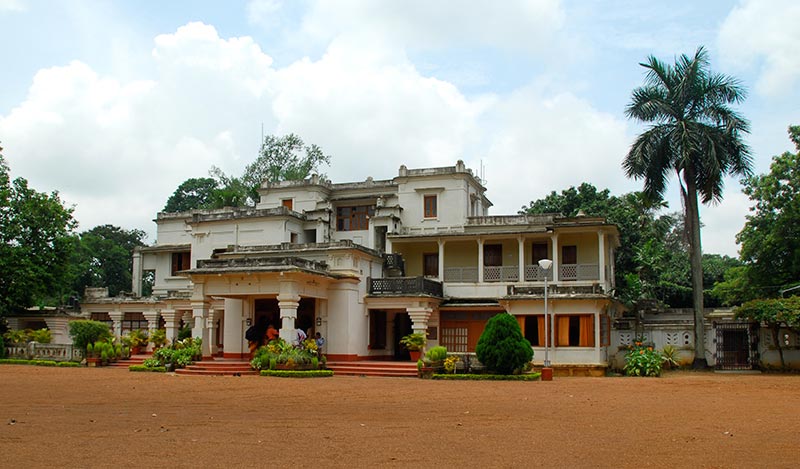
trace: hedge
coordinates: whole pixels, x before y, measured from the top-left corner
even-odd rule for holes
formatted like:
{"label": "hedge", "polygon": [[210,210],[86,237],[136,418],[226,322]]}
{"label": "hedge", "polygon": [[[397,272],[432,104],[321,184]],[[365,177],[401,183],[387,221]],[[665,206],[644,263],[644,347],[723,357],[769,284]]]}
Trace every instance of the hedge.
{"label": "hedge", "polygon": [[298,371],[284,370],[261,370],[260,375],[263,376],[277,377],[300,378],[330,377],[335,374],[332,370],[302,370]]}
{"label": "hedge", "polygon": [[505,381],[536,381],[540,379],[541,373],[527,373],[529,374],[511,375],[485,374],[434,374],[431,379],[438,380],[489,380],[496,381],[500,380]]}

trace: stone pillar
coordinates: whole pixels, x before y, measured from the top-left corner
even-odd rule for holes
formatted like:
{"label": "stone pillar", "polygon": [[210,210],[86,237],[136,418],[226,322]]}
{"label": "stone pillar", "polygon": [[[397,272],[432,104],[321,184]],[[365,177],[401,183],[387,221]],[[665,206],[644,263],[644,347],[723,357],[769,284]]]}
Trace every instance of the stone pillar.
{"label": "stone pillar", "polygon": [[552,281],[557,284],[560,280],[560,267],[558,243],[558,235],[554,233],[551,237],[552,249],[552,259],[553,263],[552,268],[552,273],[553,277]]}
{"label": "stone pillar", "polygon": [[142,291],[142,282],[143,274],[141,258],[141,248],[142,247],[138,246],[134,248],[132,259],[132,291],[137,297],[141,297]]}
{"label": "stone pillar", "polygon": [[[152,337],[153,333],[158,329],[159,312],[154,310],[144,311],[143,314],[145,318],[148,322],[148,336]],[[147,350],[152,350],[153,346],[152,343],[148,343]]]}
{"label": "stone pillar", "polygon": [[482,283],[484,278],[484,245],[482,239],[478,239],[478,280],[477,278],[478,283]]}
{"label": "stone pillar", "polygon": [[432,308],[421,306],[414,307],[407,307],[406,309],[412,321],[412,329],[413,333],[418,333],[427,336],[428,322],[432,312]]}
{"label": "stone pillar", "polygon": [[206,321],[208,317],[208,304],[204,302],[192,302],[192,315],[194,322],[192,334],[193,337],[202,339],[202,353],[203,357],[210,357],[211,353],[208,329]]}
{"label": "stone pillar", "polygon": [[161,310],[161,316],[164,317],[166,328],[166,336],[168,343],[174,342],[178,335],[178,331],[181,317],[183,312],[182,312],[169,309],[165,310]]}
{"label": "stone pillar", "polygon": [[525,282],[525,267],[524,244],[524,239],[521,235],[518,238],[518,282]]}
{"label": "stone pillar", "polygon": [[210,355],[213,356],[217,353],[216,336],[216,327],[217,329],[216,321],[218,312],[213,306],[209,310],[208,316],[206,321],[207,325],[209,341],[209,347]]}
{"label": "stone pillar", "polygon": [[51,334],[51,343],[56,344],[71,344],[72,342],[68,332],[69,328],[68,327],[69,319],[65,317],[46,317],[44,319]]}
{"label": "stone pillar", "polygon": [[225,326],[223,332],[224,357],[229,358],[244,358],[246,347],[244,337],[244,331],[248,328],[245,324],[246,319],[243,314],[243,300],[224,298],[224,314]]}
{"label": "stone pillar", "polygon": [[297,327],[295,323],[297,319],[297,308],[300,304],[300,295],[288,295],[280,294],[278,297],[278,306],[281,311],[281,339],[292,343],[297,342]]}
{"label": "stone pillar", "polygon": [[109,311],[109,315],[113,323],[112,326],[112,333],[119,338],[122,334],[122,321],[124,317],[124,313],[120,311]]}
{"label": "stone pillar", "polygon": [[445,253],[444,249],[445,245],[445,241],[439,238],[438,243],[438,278],[440,282],[444,282],[444,273]]}
{"label": "stone pillar", "polygon": [[600,284],[603,288],[604,292],[608,291],[606,284],[606,270],[605,233],[599,230],[598,235],[598,257],[599,277],[598,279]]}

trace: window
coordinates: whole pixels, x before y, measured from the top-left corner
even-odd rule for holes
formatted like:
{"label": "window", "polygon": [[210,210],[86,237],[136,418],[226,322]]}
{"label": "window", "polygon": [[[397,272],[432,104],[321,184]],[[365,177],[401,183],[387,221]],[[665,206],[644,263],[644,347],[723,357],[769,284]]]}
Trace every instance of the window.
{"label": "window", "polygon": [[484,266],[502,266],[502,245],[498,244],[488,244],[484,246]]}
{"label": "window", "polygon": [[281,205],[289,210],[293,210],[293,199],[282,199],[281,201]]}
{"label": "window", "polygon": [[124,335],[129,334],[133,330],[141,330],[148,331],[148,322],[144,317],[143,313],[139,312],[140,313],[124,313],[124,314],[121,326],[122,334]]}
{"label": "window", "polygon": [[555,345],[562,347],[594,347],[594,316],[590,314],[584,315],[556,315],[554,323],[555,329]]}
{"label": "window", "polygon": [[599,323],[600,323],[600,346],[606,346],[610,345],[610,338],[611,322],[609,314],[601,314]]}
{"label": "window", "polygon": [[424,218],[435,218],[438,216],[437,207],[437,195],[424,195]]}
{"label": "window", "polygon": [[374,216],[374,206],[353,206],[349,207],[337,207],[337,231],[355,231],[368,229],[368,218]]}
{"label": "window", "polygon": [[545,347],[545,320],[544,315],[529,315],[524,317],[524,337],[530,342],[532,346],[541,347]]}
{"label": "window", "polygon": [[568,265],[573,265],[577,264],[577,246],[572,245],[570,246],[562,246],[562,256],[561,263]]}
{"label": "window", "polygon": [[532,264],[537,265],[539,260],[544,259],[549,259],[547,245],[546,243],[534,243],[532,246]]}
{"label": "window", "polygon": [[113,330],[113,321],[107,312],[102,312],[98,313],[94,312],[90,314],[90,319],[94,321],[102,322],[108,325],[109,329]]}
{"label": "window", "polygon": [[439,257],[438,253],[424,253],[423,256],[423,275],[427,277],[438,277],[439,273]]}
{"label": "window", "polygon": [[372,310],[374,311],[370,311],[370,320],[369,324],[370,330],[370,337],[369,348],[373,350],[382,350],[386,348],[387,316],[386,311]]}
{"label": "window", "polygon": [[178,271],[189,270],[191,267],[191,252],[177,252],[172,254],[172,264],[171,275],[176,275]]}

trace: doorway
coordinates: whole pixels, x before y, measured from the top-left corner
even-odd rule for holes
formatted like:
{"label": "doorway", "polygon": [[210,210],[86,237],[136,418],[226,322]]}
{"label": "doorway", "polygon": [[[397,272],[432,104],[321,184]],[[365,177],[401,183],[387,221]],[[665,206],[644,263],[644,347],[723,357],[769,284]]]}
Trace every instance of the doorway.
{"label": "doorway", "polygon": [[407,312],[399,312],[394,315],[393,327],[394,349],[394,359],[398,361],[410,361],[410,355],[407,349],[400,344],[400,339],[409,334],[413,333],[411,318]]}

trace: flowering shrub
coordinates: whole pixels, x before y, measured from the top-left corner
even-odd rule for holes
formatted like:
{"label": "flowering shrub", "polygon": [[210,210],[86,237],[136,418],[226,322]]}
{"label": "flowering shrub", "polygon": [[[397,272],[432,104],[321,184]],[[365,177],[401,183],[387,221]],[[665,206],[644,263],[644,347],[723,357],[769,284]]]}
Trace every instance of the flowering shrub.
{"label": "flowering shrub", "polygon": [[637,340],[626,355],[626,363],[624,369],[625,374],[629,376],[660,376],[663,362],[663,356],[651,346]]}
{"label": "flowering shrub", "polygon": [[273,369],[278,365],[285,365],[288,367],[305,367],[310,366],[315,368],[319,368],[319,361],[317,355],[317,347],[316,342],[312,339],[308,339],[299,346],[293,346],[292,344],[281,339],[276,339],[271,341],[266,345],[259,348],[255,353],[250,365],[255,369],[259,370],[268,369]]}
{"label": "flowering shrub", "polygon": [[457,363],[461,362],[461,358],[458,356],[452,355],[445,358],[444,362],[444,366],[445,370],[449,373],[454,373],[456,368]]}

